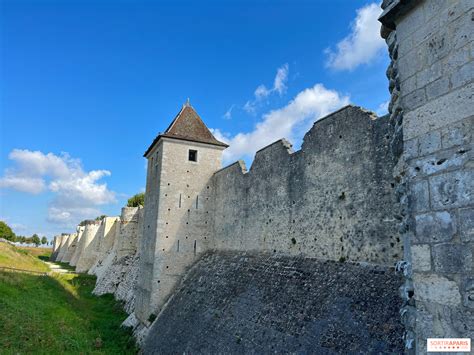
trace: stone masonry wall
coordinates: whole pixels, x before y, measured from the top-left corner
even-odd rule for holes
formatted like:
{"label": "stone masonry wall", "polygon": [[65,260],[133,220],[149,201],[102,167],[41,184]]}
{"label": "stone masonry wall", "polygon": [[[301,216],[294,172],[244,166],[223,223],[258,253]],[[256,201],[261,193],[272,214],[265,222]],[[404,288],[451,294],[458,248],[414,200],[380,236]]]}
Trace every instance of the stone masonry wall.
{"label": "stone masonry wall", "polygon": [[137,250],[143,234],[143,208],[133,207],[124,207],[117,227],[117,233],[114,244],[107,254],[102,262],[96,265],[97,282],[93,294],[100,295],[107,293],[113,293],[117,299],[125,302],[125,310],[130,314],[134,309],[135,292],[138,275],[138,268],[140,255]]}
{"label": "stone masonry wall", "polygon": [[96,250],[97,236],[101,224],[100,221],[90,220],[85,222],[85,226],[83,234],[81,240],[79,244],[79,255],[76,266],[76,272],[87,272],[93,265],[96,259]]}
{"label": "stone masonry wall", "polygon": [[[222,147],[192,142],[163,138],[148,155],[148,167],[145,202],[144,235],[141,249],[140,270],[136,299],[136,315],[143,323],[147,323],[150,315],[157,314],[187,270],[210,245],[212,212],[210,178],[221,166]],[[188,161],[188,149],[197,150],[197,162]]]}
{"label": "stone masonry wall", "polygon": [[472,195],[474,188],[473,160],[474,78],[474,0],[403,1],[392,1],[383,2],[384,12],[380,20],[385,26],[382,32],[387,38],[392,59],[396,72],[394,83],[400,88],[396,98],[392,97],[392,115],[397,111],[402,114],[403,138],[403,153],[399,168],[404,184],[401,201],[406,212],[400,229],[405,240],[404,271],[407,280],[403,291],[406,304],[402,313],[407,330],[406,347],[421,354],[426,352],[426,338],[431,337],[463,337],[474,338],[474,265],[473,261],[474,245],[474,206]]}
{"label": "stone masonry wall", "polygon": [[75,266],[77,263],[81,251],[80,247],[82,242],[81,243],[82,237],[86,226],[80,225],[77,228],[77,237],[74,245],[74,242],[73,245],[74,250],[69,263],[71,266]]}
{"label": "stone masonry wall", "polygon": [[66,249],[62,258],[60,261],[63,262],[69,262],[72,256],[74,250],[75,244],[77,237],[77,233],[72,233],[74,234],[70,234],[70,236],[68,240],[66,245]]}
{"label": "stone masonry wall", "polygon": [[97,274],[97,268],[102,264],[108,253],[112,249],[116,239],[117,234],[117,230],[119,227],[119,217],[106,217],[101,220],[101,224],[98,232],[96,235],[97,241],[95,244],[96,252],[95,250],[96,257],[95,261],[93,265],[87,272],[95,275]]}
{"label": "stone masonry wall", "polygon": [[242,171],[241,165],[236,163],[215,173],[212,180],[214,213],[213,249],[220,250],[253,251],[312,257],[321,259],[363,261],[384,265],[392,265],[402,257],[402,247],[392,209],[395,200],[392,181],[393,160],[390,150],[391,132],[388,117],[377,118],[371,113],[356,107],[348,106],[315,123],[313,127],[305,136],[301,150],[294,153],[286,141],[279,141],[259,151],[249,172]]}
{"label": "stone masonry wall", "polygon": [[233,252],[206,253],[188,273],[150,330],[143,348],[144,354],[263,354],[278,353],[301,354],[399,354],[403,352],[402,329],[397,312],[401,302],[397,292],[401,279],[392,268],[325,261],[308,258],[257,253]]}

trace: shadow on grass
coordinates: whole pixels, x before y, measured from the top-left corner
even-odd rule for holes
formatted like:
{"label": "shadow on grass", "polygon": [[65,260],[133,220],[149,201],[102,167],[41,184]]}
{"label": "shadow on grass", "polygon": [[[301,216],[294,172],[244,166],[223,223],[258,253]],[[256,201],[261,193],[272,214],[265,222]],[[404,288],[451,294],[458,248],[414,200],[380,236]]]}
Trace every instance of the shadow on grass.
{"label": "shadow on grass", "polygon": [[50,276],[38,276],[0,272],[0,308],[4,311],[0,312],[0,348],[7,352],[72,353],[131,354],[137,353],[137,349],[130,329],[125,329],[120,326],[127,315],[123,310],[122,305],[114,299],[113,295],[106,295],[98,297],[91,294],[97,280],[94,276],[65,274]]}

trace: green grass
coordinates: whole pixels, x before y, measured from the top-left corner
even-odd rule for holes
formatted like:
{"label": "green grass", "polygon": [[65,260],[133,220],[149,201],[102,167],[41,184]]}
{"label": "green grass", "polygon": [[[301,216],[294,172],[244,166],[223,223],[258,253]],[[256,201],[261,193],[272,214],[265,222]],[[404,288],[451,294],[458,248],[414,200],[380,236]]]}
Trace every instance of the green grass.
{"label": "green grass", "polygon": [[[25,248],[16,247],[7,243],[0,242],[0,267],[6,267],[29,270],[32,271],[45,272],[49,271],[49,267],[38,258],[39,257],[47,256],[50,254],[50,250],[43,251],[39,252],[38,251],[34,252],[38,256],[32,255],[32,251]],[[31,249],[40,249],[38,248],[28,248]]]}
{"label": "green grass", "polygon": [[114,300],[113,295],[106,295],[99,297],[91,295],[97,279],[93,276],[82,274],[55,274],[51,276],[34,275],[12,272],[0,272],[0,354],[30,353],[39,354],[135,354],[137,350],[134,340],[129,331],[119,326],[127,315],[123,310],[121,304]]}

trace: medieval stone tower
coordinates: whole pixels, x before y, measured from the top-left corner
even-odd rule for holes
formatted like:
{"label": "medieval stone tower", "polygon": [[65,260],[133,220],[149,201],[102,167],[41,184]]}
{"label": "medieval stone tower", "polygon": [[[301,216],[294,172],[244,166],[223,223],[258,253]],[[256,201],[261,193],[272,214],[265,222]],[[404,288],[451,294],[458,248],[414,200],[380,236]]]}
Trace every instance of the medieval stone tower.
{"label": "medieval stone tower", "polygon": [[202,251],[206,250],[211,241],[211,218],[210,205],[211,188],[209,181],[212,176],[221,166],[222,151],[228,146],[215,138],[188,101],[182,108],[165,132],[158,135],[144,154],[148,161],[147,173],[145,210],[141,265],[137,291],[137,305],[136,316],[145,323],[151,314],[157,314],[185,271]]}

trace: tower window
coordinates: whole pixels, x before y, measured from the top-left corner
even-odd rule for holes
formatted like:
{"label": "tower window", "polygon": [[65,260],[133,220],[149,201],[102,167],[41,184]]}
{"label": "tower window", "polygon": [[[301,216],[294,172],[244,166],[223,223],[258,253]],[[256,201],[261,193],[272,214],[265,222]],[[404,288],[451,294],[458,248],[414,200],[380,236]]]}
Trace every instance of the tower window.
{"label": "tower window", "polygon": [[197,152],[198,154],[197,150],[189,150],[188,159],[190,161],[197,162]]}

